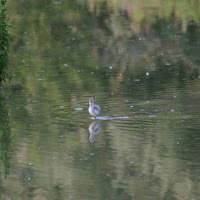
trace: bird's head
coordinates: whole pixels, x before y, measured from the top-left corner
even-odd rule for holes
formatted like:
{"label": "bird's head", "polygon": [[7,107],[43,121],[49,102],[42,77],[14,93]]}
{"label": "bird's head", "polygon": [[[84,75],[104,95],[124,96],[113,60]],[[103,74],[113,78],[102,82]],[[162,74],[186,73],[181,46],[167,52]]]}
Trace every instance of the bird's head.
{"label": "bird's head", "polygon": [[94,103],[94,99],[92,98],[89,99],[89,104],[90,104]]}

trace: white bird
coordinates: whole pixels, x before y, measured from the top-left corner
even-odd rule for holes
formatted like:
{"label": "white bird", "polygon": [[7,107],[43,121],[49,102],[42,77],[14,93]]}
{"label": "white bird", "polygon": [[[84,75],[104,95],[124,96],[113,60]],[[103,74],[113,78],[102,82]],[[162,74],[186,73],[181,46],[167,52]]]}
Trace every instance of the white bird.
{"label": "white bird", "polygon": [[89,101],[90,106],[89,106],[88,110],[91,115],[95,117],[95,121],[96,119],[96,118],[99,114],[100,113],[100,109],[99,105],[95,105],[94,103],[94,99],[92,98],[90,98]]}

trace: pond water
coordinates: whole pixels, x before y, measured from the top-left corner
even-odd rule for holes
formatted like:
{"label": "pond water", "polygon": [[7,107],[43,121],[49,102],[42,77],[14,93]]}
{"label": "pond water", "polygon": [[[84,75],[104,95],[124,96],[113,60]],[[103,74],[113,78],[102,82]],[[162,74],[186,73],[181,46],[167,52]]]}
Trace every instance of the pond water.
{"label": "pond water", "polygon": [[[85,0],[65,1],[43,0],[39,1],[15,0],[9,0],[7,14],[10,19],[12,39],[9,56],[9,72],[12,78],[3,87],[0,94],[1,103],[0,108],[0,138],[1,168],[0,195],[1,199],[47,199],[114,200],[151,199],[198,200],[200,195],[200,17],[200,5],[198,0],[166,1],[156,0],[150,3],[144,0],[113,1]],[[89,97],[94,97],[96,103],[102,108],[99,117],[96,121],[88,114]]]}

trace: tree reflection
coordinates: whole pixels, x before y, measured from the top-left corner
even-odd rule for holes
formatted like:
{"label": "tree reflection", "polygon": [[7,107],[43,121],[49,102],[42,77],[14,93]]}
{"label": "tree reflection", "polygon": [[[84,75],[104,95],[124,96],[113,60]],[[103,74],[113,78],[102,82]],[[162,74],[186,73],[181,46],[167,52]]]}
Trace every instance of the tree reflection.
{"label": "tree reflection", "polygon": [[11,134],[11,130],[9,122],[9,117],[7,105],[7,101],[5,97],[0,93],[0,157],[2,161],[4,168],[4,173],[6,178],[9,173],[10,163],[11,156],[10,155],[10,154],[13,148],[13,140],[14,136]]}

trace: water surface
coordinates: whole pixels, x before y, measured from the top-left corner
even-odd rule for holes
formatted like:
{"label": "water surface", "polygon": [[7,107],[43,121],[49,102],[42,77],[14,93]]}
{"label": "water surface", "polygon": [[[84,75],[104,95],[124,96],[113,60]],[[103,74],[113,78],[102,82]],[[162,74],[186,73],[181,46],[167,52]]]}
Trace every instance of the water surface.
{"label": "water surface", "polygon": [[[157,0],[150,4],[145,1],[124,1],[120,3],[116,1],[52,1],[48,0],[36,1],[18,1],[10,0],[8,6],[8,13],[12,30],[13,42],[10,49],[9,62],[10,73],[12,77],[11,81],[6,83],[2,89],[0,98],[1,124],[0,140],[1,148],[1,172],[0,193],[2,199],[95,199],[110,200],[154,199],[198,200],[200,195],[200,96],[200,38],[199,1],[190,1],[184,0],[179,3],[172,1],[165,2]],[[94,121],[88,113],[88,101],[91,96],[101,108],[100,118]],[[101,116],[108,116],[111,120],[102,120]]]}

